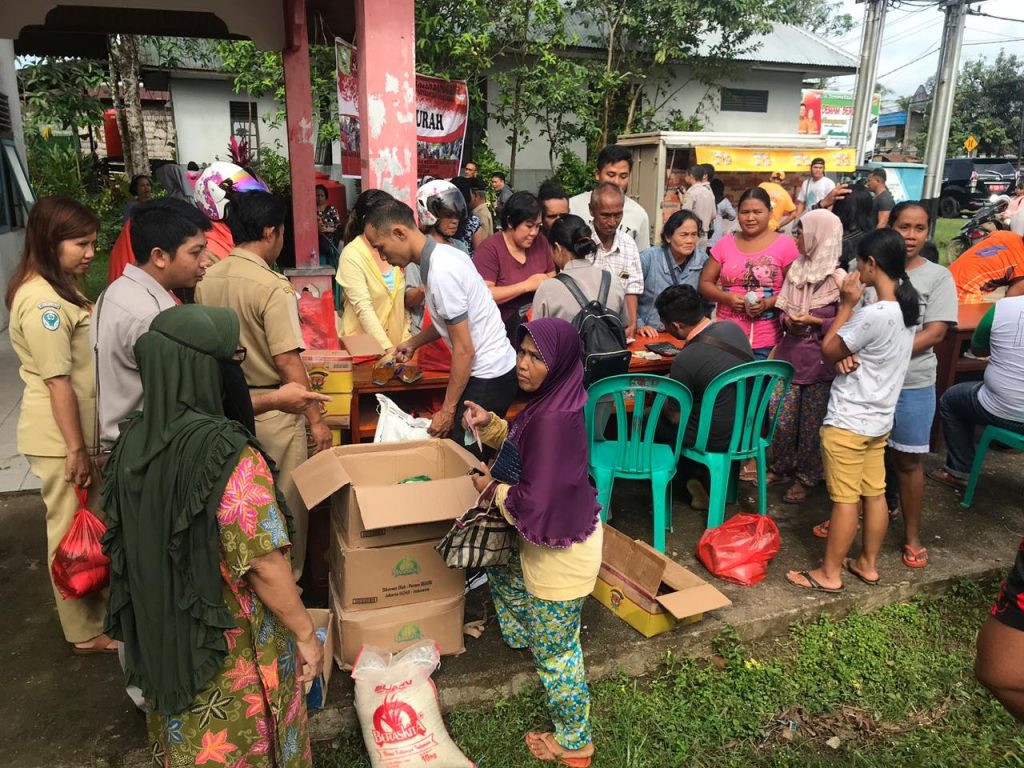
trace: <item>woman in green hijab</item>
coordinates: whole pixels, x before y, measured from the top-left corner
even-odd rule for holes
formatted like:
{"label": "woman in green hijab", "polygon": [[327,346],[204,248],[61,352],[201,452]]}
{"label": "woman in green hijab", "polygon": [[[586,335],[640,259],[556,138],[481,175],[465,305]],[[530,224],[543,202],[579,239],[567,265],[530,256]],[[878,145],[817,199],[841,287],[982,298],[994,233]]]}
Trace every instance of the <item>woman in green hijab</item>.
{"label": "woman in green hijab", "polygon": [[239,321],[231,309],[187,305],[162,312],[134,346],[144,390],[144,408],[127,419],[107,465],[103,496],[109,530],[103,542],[112,567],[107,633],[124,643],[126,683],[140,687],[150,708],[148,727],[154,763],[163,766],[214,764],[246,765],[252,768],[311,768],[303,684],[321,672],[324,651],[292,579],[289,558],[288,513],[274,486],[273,469],[248,429],[224,415],[226,406],[248,401],[248,390],[233,391],[233,370],[245,355],[238,347]]}

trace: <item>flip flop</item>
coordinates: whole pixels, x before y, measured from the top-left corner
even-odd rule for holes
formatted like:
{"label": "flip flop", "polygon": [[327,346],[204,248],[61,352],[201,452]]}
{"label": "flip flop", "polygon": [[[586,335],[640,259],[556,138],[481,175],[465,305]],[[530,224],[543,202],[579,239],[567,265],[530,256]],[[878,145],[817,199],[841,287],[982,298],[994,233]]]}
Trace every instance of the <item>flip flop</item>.
{"label": "flip flop", "polygon": [[830,521],[828,520],[814,526],[812,530],[813,534],[818,538],[827,539],[830,528]]}
{"label": "flip flop", "polygon": [[[590,755],[574,757],[564,754],[564,749],[554,741],[553,733],[528,733],[524,739],[530,752],[536,759],[547,762],[552,762],[560,766],[566,766],[570,768],[590,768],[593,760],[593,750]],[[542,755],[535,751],[530,741],[530,736],[537,736],[545,751]]]}
{"label": "flip flop", "polygon": [[[808,494],[806,487],[802,493],[793,493],[792,486],[782,497],[782,502],[789,504],[798,505],[806,502]],[[804,487],[802,483],[800,487]]]}
{"label": "flip flop", "polygon": [[905,544],[902,548],[902,557],[904,565],[909,568],[919,569],[927,567],[929,559],[927,549],[923,547],[916,550],[910,546]]}
{"label": "flip flop", "polygon": [[815,579],[811,576],[809,571],[797,571],[796,574],[802,577],[806,580],[807,584],[799,584],[792,579],[788,573],[786,576],[787,581],[794,586],[802,589],[815,590],[833,594],[842,592],[845,587],[832,588],[826,587],[822,585]]}
{"label": "flip flop", "polygon": [[953,476],[944,468],[937,468],[927,473],[927,477],[957,491],[963,491],[966,487],[967,483]]}
{"label": "flip flop", "polygon": [[869,579],[853,567],[851,559],[848,558],[843,560],[843,567],[852,575],[864,583],[871,586],[878,586],[880,583],[880,578]]}
{"label": "flip flop", "polygon": [[72,645],[72,654],[76,656],[86,656],[102,654],[116,654],[118,651],[116,643],[114,643],[113,647],[108,646],[90,647],[83,648]]}

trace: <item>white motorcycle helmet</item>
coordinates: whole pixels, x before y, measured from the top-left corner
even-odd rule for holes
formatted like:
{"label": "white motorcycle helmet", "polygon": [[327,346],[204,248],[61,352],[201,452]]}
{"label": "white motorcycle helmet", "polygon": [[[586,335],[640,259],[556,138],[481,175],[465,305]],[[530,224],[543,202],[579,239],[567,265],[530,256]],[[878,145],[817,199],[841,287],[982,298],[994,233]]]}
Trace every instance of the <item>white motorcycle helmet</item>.
{"label": "white motorcycle helmet", "polygon": [[224,219],[228,198],[228,191],[236,192],[248,192],[255,191],[270,192],[264,181],[237,165],[227,162],[218,161],[213,163],[205,169],[196,181],[194,192],[195,205],[211,220],[220,221]]}
{"label": "white motorcycle helmet", "polygon": [[461,192],[451,182],[436,179],[427,182],[418,188],[416,197],[418,218],[421,225],[429,227],[436,226],[441,216],[448,216],[457,217],[461,222],[467,215],[465,200]]}

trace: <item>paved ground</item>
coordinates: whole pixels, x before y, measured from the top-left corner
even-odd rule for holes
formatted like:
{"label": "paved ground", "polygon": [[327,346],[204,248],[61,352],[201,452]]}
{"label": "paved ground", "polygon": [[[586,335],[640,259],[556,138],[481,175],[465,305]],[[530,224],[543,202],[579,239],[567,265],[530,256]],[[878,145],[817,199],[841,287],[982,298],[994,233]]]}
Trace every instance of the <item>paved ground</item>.
{"label": "paved ground", "polygon": [[[735,604],[699,623],[647,641],[593,600],[585,606],[583,639],[590,677],[605,677],[621,669],[634,676],[656,667],[666,651],[698,654],[727,622],[748,639],[784,633],[791,621],[814,617],[824,610],[836,615],[942,590],[962,577],[988,577],[1009,566],[1024,529],[1019,505],[1023,456],[998,452],[991,457],[973,512],[962,511],[949,491],[929,483],[926,500],[927,540],[934,564],[923,571],[909,571],[897,557],[898,530],[891,532],[882,569],[883,587],[869,587],[851,580],[842,596],[819,596],[797,591],[783,581],[786,569],[811,565],[820,557],[822,543],[810,534],[810,525],[823,519],[827,505],[819,491],[802,509],[781,504],[774,493],[772,513],[782,532],[782,549],[765,582],[751,589],[718,583]],[[0,629],[0,677],[7,687],[0,722],[0,766],[7,768],[128,767],[147,765],[143,719],[134,713],[121,688],[115,657],[72,658],[61,636],[42,557],[44,549],[43,506],[36,495],[24,493],[0,496],[0,604],[7,606],[6,620]],[[467,639],[467,653],[444,661],[436,679],[444,707],[486,701],[537,683],[528,655],[505,648],[492,620],[481,640]],[[649,493],[641,484],[623,484],[615,489],[615,525],[634,536],[649,536]],[[315,738],[328,739],[352,722],[349,679],[335,672],[327,709],[312,718]],[[683,564],[702,574],[691,552],[703,526],[698,516],[677,503],[675,513],[676,530],[669,540],[669,551]],[[469,619],[481,616],[484,601],[478,592],[470,602]]]}

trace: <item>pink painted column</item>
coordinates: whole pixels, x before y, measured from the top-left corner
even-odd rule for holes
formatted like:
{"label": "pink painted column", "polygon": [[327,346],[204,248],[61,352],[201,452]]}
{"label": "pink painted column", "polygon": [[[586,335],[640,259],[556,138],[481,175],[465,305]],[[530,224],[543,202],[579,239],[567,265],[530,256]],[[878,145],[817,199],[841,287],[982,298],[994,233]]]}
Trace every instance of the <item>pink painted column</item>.
{"label": "pink painted column", "polygon": [[298,268],[319,267],[314,172],[315,129],[313,119],[312,93],[305,0],[284,0],[285,47],[282,53],[284,74],[287,134],[291,184],[296,262]]}
{"label": "pink painted column", "polygon": [[363,189],[382,189],[415,208],[416,166],[415,79],[415,45],[414,0],[355,0],[356,16],[356,42],[358,55],[361,176]]}

